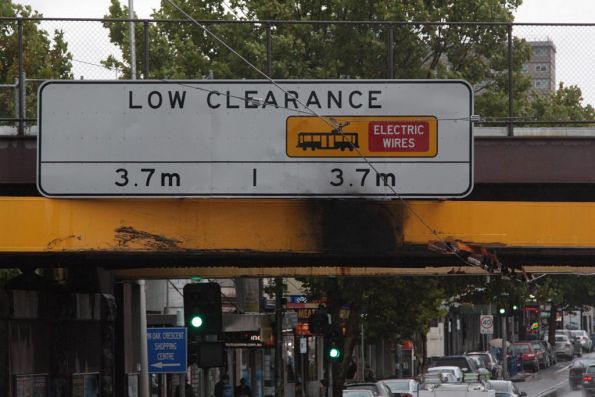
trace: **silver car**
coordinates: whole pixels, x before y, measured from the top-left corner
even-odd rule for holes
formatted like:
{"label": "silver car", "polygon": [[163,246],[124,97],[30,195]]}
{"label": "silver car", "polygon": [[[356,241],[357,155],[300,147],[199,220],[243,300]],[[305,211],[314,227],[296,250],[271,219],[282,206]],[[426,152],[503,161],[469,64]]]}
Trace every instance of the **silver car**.
{"label": "silver car", "polygon": [[576,339],[580,343],[581,347],[584,352],[590,352],[592,349],[592,342],[589,336],[585,330],[571,330],[571,333],[572,337]]}
{"label": "silver car", "polygon": [[570,360],[574,357],[574,347],[573,343],[568,336],[561,334],[555,334],[555,342],[554,351],[557,357],[564,357]]}

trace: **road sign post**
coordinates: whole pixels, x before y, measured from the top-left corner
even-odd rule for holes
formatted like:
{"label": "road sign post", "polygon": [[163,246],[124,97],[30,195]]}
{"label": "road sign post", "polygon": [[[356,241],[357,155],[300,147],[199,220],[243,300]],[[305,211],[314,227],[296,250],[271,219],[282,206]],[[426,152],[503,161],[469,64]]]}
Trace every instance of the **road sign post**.
{"label": "road sign post", "polygon": [[436,198],[463,197],[471,192],[473,184],[473,136],[472,132],[473,94],[470,84],[459,80],[346,80],[278,81],[281,89],[267,81],[134,81],[47,81],[39,88],[38,188],[43,195],[51,197],[285,197],[394,198],[396,191],[402,198]]}
{"label": "road sign post", "polygon": [[185,373],[187,369],[187,332],[185,327],[163,327],[161,328],[147,328],[147,340],[149,373]]}

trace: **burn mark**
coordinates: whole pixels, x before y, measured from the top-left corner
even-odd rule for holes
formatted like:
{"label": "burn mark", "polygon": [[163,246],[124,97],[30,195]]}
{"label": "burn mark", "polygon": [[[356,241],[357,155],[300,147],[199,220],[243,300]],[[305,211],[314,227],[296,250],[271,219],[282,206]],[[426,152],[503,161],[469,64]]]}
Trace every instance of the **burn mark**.
{"label": "burn mark", "polygon": [[132,244],[139,243],[148,248],[155,250],[177,250],[181,241],[175,239],[171,239],[160,235],[138,230],[130,226],[125,226],[115,229],[116,234],[115,237],[119,247],[128,247]]}
{"label": "burn mark", "polygon": [[331,200],[327,201],[311,201],[309,211],[313,214],[312,221],[312,228],[318,232],[317,240],[321,252],[336,255],[352,255],[381,256],[396,252],[403,243],[403,225],[407,211],[404,204],[399,201],[388,201],[384,202],[361,200],[356,201]]}
{"label": "burn mark", "polygon": [[61,247],[64,242],[74,239],[79,241],[83,238],[79,235],[70,235],[65,237],[56,238],[50,241],[47,245],[47,249],[51,250],[57,248]]}

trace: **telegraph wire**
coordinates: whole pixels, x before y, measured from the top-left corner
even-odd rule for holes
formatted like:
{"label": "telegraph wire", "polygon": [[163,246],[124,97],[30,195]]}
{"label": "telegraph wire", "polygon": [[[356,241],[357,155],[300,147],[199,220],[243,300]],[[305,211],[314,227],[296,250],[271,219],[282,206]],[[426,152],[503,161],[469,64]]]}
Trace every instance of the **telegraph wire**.
{"label": "telegraph wire", "polygon": [[[253,64],[217,35],[209,30],[206,26],[195,19],[172,0],[166,0],[169,4],[177,10],[190,21],[202,29],[205,33],[209,35],[226,48],[281,91],[292,98],[306,109],[310,113],[306,113],[315,116],[329,125],[340,134],[344,134],[342,130],[344,126],[337,122],[333,118],[323,116],[299,100],[296,95],[284,89],[273,78]],[[447,241],[440,236],[440,233],[429,225],[418,212],[414,210],[410,204],[401,196],[393,186],[385,183],[385,186],[391,191],[393,195],[399,199],[411,214],[427,229],[447,247],[451,246]],[[350,141],[350,146],[371,169],[378,175],[379,171],[361,151],[354,145]],[[470,263],[455,250],[451,250],[449,253],[454,255],[466,265],[479,266],[472,263]],[[470,122],[473,117],[468,119]]]}

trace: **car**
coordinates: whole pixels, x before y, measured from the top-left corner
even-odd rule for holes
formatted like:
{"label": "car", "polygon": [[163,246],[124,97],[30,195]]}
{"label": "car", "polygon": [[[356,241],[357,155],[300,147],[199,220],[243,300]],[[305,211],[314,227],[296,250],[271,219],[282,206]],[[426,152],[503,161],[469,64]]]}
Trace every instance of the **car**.
{"label": "car", "polygon": [[432,367],[428,369],[427,373],[430,374],[434,374],[445,373],[452,374],[454,377],[455,381],[459,382],[463,382],[464,378],[464,376],[463,372],[460,367],[456,366],[435,366],[437,367]]}
{"label": "car", "polygon": [[590,352],[592,349],[592,342],[588,334],[585,330],[572,330],[571,333],[572,337],[579,341],[580,344],[583,352]]}
{"label": "car", "polygon": [[561,334],[556,334],[555,338],[555,342],[554,351],[558,358],[562,357],[569,360],[573,358],[574,354],[574,346],[572,342],[568,336]]}
{"label": "car", "polygon": [[[358,382],[354,383],[346,384],[343,391],[356,390],[368,390],[372,392],[375,397],[392,397],[392,393],[387,385],[380,381],[376,382]],[[349,397],[357,397],[350,394]]]}
{"label": "car", "polygon": [[515,384],[513,382],[505,380],[495,380],[488,382],[496,392],[496,397],[524,397],[528,395],[524,392],[519,391]]}
{"label": "car", "polygon": [[400,379],[393,378],[389,379],[384,379],[380,381],[387,385],[391,392],[393,397],[413,397],[414,393],[418,391],[419,385],[417,381],[412,379]]}
{"label": "car", "polygon": [[470,373],[472,372],[477,373],[479,368],[474,360],[464,355],[453,356],[447,356],[439,357],[434,361],[433,366],[456,366],[460,368],[462,372],[466,373]]}
{"label": "car", "polygon": [[550,363],[550,365],[556,364],[558,360],[556,355],[554,349],[548,340],[543,340],[539,341],[543,346],[547,355],[548,355]]}
{"label": "car", "polygon": [[537,340],[532,340],[528,342],[531,343],[536,355],[537,355],[540,368],[546,368],[550,366],[551,365],[550,363],[549,356],[543,345]]}
{"label": "car", "polygon": [[524,368],[530,367],[533,371],[537,372],[539,369],[539,360],[538,356],[532,346],[531,342],[516,342],[511,344],[510,348],[513,353],[520,354],[523,367]]}
{"label": "car", "polygon": [[583,390],[583,396],[591,396],[595,394],[595,365],[590,365],[592,366],[587,367],[584,373],[583,378],[582,384]]}
{"label": "car", "polygon": [[501,378],[502,372],[502,367],[491,353],[487,352],[472,352],[467,354],[468,356],[475,357],[479,357],[484,363],[491,374],[491,378],[495,380]]}
{"label": "car", "polygon": [[571,390],[575,390],[582,384],[583,378],[586,368],[592,365],[595,365],[595,359],[575,359],[572,363],[569,369],[569,385]]}

